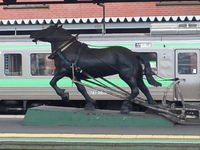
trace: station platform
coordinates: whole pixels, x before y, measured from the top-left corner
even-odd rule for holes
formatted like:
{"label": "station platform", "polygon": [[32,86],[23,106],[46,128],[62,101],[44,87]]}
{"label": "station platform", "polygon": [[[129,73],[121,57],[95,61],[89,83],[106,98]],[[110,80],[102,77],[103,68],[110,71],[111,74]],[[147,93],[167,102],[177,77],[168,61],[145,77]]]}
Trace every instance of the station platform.
{"label": "station platform", "polygon": [[135,150],[149,149],[164,150],[175,149],[177,150],[185,148],[188,150],[198,150],[200,146],[200,126],[182,126],[178,125],[162,126],[120,126],[102,126],[62,125],[27,125],[23,124],[25,116],[23,115],[0,115],[0,149],[11,149],[15,150],[18,149],[49,149],[47,150],[56,149],[85,150],[94,150],[98,149],[111,150],[130,150],[128,149]]}

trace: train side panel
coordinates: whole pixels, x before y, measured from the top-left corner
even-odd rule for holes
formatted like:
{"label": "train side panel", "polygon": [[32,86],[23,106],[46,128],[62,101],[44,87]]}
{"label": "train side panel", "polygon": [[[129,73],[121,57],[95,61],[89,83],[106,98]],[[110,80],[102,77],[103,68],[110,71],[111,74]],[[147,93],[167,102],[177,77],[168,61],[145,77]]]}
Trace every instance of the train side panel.
{"label": "train side panel", "polygon": [[[52,77],[54,69],[52,63],[46,58],[50,52],[50,45],[41,42],[37,45],[31,42],[7,42],[0,46],[0,67],[4,69],[0,69],[0,99],[3,100],[60,100],[60,97],[57,96],[54,90],[50,87],[49,83]],[[124,45],[136,52],[148,52],[151,56],[149,61],[155,74],[154,76],[158,81],[162,83],[163,87],[151,87],[144,78],[145,83],[149,88],[152,95],[155,100],[162,100],[163,96],[167,94],[167,100],[172,101],[176,101],[181,99],[177,95],[175,87],[167,88],[173,83],[173,79],[178,78],[182,79],[180,84],[185,101],[199,101],[200,99],[199,93],[200,87],[200,80],[199,65],[200,61],[198,48],[157,47],[149,48],[136,48],[136,46],[130,44],[126,41]],[[70,79],[66,78],[59,81],[58,85],[65,89],[69,92],[71,100],[84,100],[83,96],[78,92],[75,86]],[[120,99],[96,90],[87,88],[90,95],[97,100],[113,100]],[[119,79],[118,75],[108,77],[109,80],[122,87],[126,90],[130,91],[129,87],[123,81]],[[107,44],[102,44],[108,42],[112,44],[114,42],[108,41],[104,42],[100,41],[95,44],[105,45]],[[169,92],[165,92],[169,89]],[[140,96],[144,97],[142,94]]]}

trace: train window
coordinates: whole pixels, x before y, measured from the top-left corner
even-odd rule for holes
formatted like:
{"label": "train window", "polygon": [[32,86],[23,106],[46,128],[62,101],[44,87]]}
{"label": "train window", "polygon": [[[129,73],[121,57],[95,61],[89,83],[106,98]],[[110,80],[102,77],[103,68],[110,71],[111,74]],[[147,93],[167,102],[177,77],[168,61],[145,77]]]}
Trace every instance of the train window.
{"label": "train window", "polygon": [[34,53],[36,54],[31,54],[31,74],[34,76],[46,76],[53,75],[54,73],[55,66],[54,65],[54,61],[49,59],[48,58],[49,54],[43,53]]}
{"label": "train window", "polygon": [[158,72],[157,67],[157,53],[153,52],[145,52],[143,53],[144,52],[140,53],[145,59],[149,61],[152,71],[154,74],[157,74],[157,70]]}
{"label": "train window", "polygon": [[197,54],[193,52],[191,54],[191,52],[189,53],[179,53],[178,56],[178,73],[181,74],[196,74],[197,72]]}
{"label": "train window", "polygon": [[21,76],[22,74],[22,58],[21,54],[5,54],[4,57],[4,72],[6,76]]}

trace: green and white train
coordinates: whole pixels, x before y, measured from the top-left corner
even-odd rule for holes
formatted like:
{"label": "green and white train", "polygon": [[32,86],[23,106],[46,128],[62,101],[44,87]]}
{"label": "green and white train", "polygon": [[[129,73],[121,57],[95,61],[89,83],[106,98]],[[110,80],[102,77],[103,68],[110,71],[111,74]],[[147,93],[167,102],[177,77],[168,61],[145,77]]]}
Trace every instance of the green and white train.
{"label": "green and white train", "polygon": [[[108,34],[106,35],[80,35],[79,40],[88,44],[89,46],[98,48],[117,45],[126,47],[136,52],[146,52],[150,53],[150,64],[155,74],[154,76],[158,81],[162,83],[162,87],[153,87],[149,85],[145,79],[144,80],[148,86],[152,95],[155,100],[162,100],[164,95],[168,101],[177,103],[180,100],[177,96],[175,87],[170,85],[174,82],[169,79],[179,78],[182,92],[185,102],[200,103],[200,39],[197,35],[186,36],[182,35],[170,36],[154,36],[142,34]],[[54,72],[54,62],[47,58],[51,51],[51,48],[49,44],[40,42],[36,44],[31,41],[28,36],[1,36],[0,41],[0,103],[8,105],[13,103],[14,105],[19,102],[25,109],[27,102],[37,102],[41,104],[43,103],[50,102],[61,101],[49,84]],[[59,81],[58,85],[65,88],[70,94],[70,100],[83,100],[82,95],[77,91],[76,87],[69,78],[65,78]],[[96,100],[104,100],[108,101],[115,100],[121,100],[100,91],[96,91],[95,89],[88,89],[88,93]],[[116,75],[107,77],[112,82],[128,91],[130,90],[127,85]]]}

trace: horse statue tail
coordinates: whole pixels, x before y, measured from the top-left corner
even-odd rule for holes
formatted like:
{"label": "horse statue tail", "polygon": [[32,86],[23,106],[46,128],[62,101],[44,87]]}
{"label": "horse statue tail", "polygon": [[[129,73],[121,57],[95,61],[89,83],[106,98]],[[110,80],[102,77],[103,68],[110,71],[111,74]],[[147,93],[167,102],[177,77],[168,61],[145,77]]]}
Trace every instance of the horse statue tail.
{"label": "horse statue tail", "polygon": [[153,78],[152,73],[152,72],[149,61],[147,60],[149,59],[145,59],[143,55],[142,57],[140,54],[136,56],[138,57],[136,58],[140,58],[139,59],[142,63],[143,65],[144,63],[144,73],[147,79],[147,80],[149,83],[150,84],[157,87],[160,86],[162,86],[162,84],[158,82]]}

